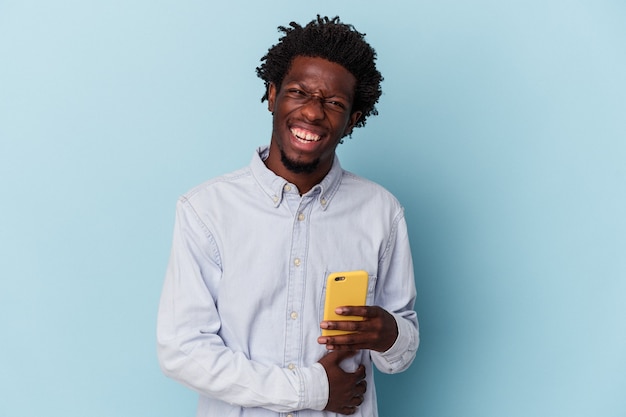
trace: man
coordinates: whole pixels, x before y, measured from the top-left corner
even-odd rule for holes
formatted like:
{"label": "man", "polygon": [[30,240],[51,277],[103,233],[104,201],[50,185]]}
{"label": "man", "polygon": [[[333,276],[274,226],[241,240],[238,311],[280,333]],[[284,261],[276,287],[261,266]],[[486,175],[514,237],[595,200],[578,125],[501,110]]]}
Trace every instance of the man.
{"label": "man", "polygon": [[[200,393],[197,416],[333,416],[338,415],[377,416],[372,364],[385,373],[401,372],[413,361],[419,340],[416,314],[413,310],[415,292],[412,262],[403,210],[397,200],[382,187],[343,170],[335,154],[336,146],[356,127],[363,126],[368,116],[376,113],[382,77],[375,67],[375,52],[352,26],[320,16],[304,27],[291,22],[290,28],[279,28],[285,35],[268,51],[256,73],[265,81],[267,105],[274,118],[270,146],[259,148],[248,167],[206,182],[185,195],[178,201],[172,251],[161,299],[158,321],[158,354],[164,373]],[[366,306],[341,306],[337,312],[346,316],[363,316],[364,321],[322,321],[326,278],[331,272],[365,269],[370,277]],[[321,336],[321,328],[349,330],[356,333],[340,336]]]}

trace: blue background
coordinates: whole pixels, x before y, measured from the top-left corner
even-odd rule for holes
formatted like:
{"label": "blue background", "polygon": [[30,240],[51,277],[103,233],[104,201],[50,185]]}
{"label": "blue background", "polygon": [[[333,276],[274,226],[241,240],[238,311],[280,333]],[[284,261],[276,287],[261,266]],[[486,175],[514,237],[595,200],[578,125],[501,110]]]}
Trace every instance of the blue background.
{"label": "blue background", "polygon": [[422,344],[415,363],[405,374],[379,377],[380,415],[444,417],[592,416],[624,417],[626,407],[626,2],[614,0],[436,1],[319,1],[314,4],[291,1],[56,1],[0,0],[0,416],[194,416],[196,395],[160,374],[155,353],[155,315],[170,244],[175,201],[181,193],[208,178],[247,165],[255,147],[269,142],[271,119],[260,99],[264,90],[254,71],[262,55],[279,39],[276,27],[294,20],[305,24],[317,14],[338,15],[365,33],[379,54],[379,67],[385,77],[379,115],[338,149],[344,167],[385,185],[405,204],[415,260]]}

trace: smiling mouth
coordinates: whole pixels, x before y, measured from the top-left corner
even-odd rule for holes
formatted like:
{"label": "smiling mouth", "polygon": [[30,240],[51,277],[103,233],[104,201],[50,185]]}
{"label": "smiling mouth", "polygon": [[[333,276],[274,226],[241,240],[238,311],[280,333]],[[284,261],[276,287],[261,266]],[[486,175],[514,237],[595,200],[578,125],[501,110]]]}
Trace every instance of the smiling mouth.
{"label": "smiling mouth", "polygon": [[307,130],[296,128],[291,128],[290,131],[295,138],[299,141],[305,143],[317,142],[317,141],[321,140],[321,136]]}

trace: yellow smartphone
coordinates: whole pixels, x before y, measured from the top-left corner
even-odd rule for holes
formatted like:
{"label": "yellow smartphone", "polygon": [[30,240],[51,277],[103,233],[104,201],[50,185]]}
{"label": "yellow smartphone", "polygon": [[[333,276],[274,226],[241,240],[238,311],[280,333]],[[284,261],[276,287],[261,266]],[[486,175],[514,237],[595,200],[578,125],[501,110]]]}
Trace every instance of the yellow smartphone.
{"label": "yellow smartphone", "polygon": [[[325,305],[324,308],[324,321],[358,321],[363,320],[363,317],[355,316],[343,316],[335,313],[336,308],[342,306],[363,306],[366,302],[368,283],[368,273],[362,269],[353,271],[330,273],[327,279]],[[352,332],[347,331],[322,329],[322,335],[327,336],[349,334]]]}

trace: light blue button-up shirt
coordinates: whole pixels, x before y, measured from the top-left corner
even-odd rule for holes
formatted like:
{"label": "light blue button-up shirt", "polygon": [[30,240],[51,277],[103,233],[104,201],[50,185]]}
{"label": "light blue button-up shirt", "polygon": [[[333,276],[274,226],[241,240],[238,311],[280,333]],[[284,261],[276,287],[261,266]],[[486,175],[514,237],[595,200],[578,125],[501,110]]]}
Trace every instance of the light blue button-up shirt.
{"label": "light blue button-up shirt", "polygon": [[415,290],[412,260],[403,210],[397,200],[381,186],[343,170],[336,157],[328,176],[301,197],[296,186],[273,173],[263,164],[269,149],[259,148],[248,167],[206,182],[187,193],[178,201],[171,254],[160,303],[157,331],[159,360],[164,373],[200,393],[197,416],[294,417],[333,416],[337,414],[322,411],[328,401],[328,379],[318,360],[326,354],[325,346],[317,343],[322,319],[326,276],[332,272],[364,269],[369,273],[368,305],[379,305],[391,313],[397,321],[399,335],[394,345],[385,353],[365,350],[343,362],[343,369],[353,372],[361,362],[366,367],[367,393],[355,416],[378,416],[372,364],[386,374],[405,370],[414,359],[419,342],[417,318],[414,310]]}

